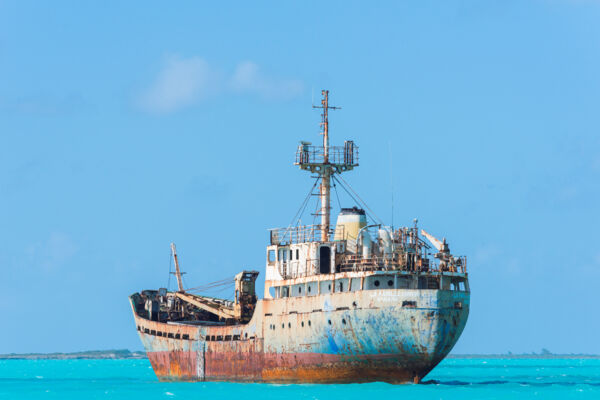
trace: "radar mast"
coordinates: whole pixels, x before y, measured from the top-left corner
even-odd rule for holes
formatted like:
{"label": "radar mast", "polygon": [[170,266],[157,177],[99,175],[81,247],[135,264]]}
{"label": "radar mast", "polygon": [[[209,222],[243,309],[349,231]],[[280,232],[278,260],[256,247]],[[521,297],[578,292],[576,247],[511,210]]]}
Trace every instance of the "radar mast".
{"label": "radar mast", "polygon": [[336,173],[341,173],[352,169],[358,165],[358,150],[353,141],[346,141],[343,147],[339,146],[329,146],[329,137],[328,110],[342,109],[339,107],[329,106],[328,98],[329,90],[322,90],[322,98],[320,106],[313,106],[313,108],[318,108],[323,110],[321,115],[322,119],[320,125],[322,130],[320,133],[323,137],[323,146],[312,146],[310,142],[301,142],[296,155],[296,163],[300,168],[317,174],[320,180],[320,190],[319,194],[321,206],[319,213],[321,220],[320,229],[322,242],[329,242],[330,232],[330,201],[331,177]]}

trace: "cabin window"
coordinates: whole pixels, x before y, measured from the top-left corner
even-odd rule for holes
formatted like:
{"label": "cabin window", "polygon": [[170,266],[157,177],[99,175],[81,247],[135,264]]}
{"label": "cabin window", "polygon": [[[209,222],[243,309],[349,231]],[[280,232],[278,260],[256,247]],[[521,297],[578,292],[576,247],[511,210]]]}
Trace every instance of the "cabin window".
{"label": "cabin window", "polygon": [[416,308],[416,301],[406,301],[406,300],[402,302],[402,307],[415,308]]}
{"label": "cabin window", "polygon": [[320,292],[321,294],[330,293],[331,291],[331,281],[321,281],[320,283],[319,281],[320,287]]}
{"label": "cabin window", "polygon": [[239,340],[240,340],[240,335],[233,335],[233,339],[234,341]]}
{"label": "cabin window", "polygon": [[299,258],[299,249],[296,249],[296,260],[300,259]]}
{"label": "cabin window", "polygon": [[268,262],[269,264],[273,264],[276,260],[276,257],[275,250],[269,250],[268,253]]}
{"label": "cabin window", "polygon": [[176,333],[175,335],[175,339],[180,339],[181,337],[180,333]]}
{"label": "cabin window", "polygon": [[302,321],[301,324],[302,327],[304,327],[304,321]]}
{"label": "cabin window", "polygon": [[341,278],[341,279],[335,281],[336,285],[335,284],[335,289],[337,292],[341,292],[348,291],[349,287],[349,279],[345,278]]}
{"label": "cabin window", "polygon": [[174,337],[173,333],[168,333],[167,337],[168,335],[168,338],[174,338]]}
{"label": "cabin window", "polygon": [[187,340],[189,340],[189,334],[183,334],[182,339]]}
{"label": "cabin window", "polygon": [[392,287],[394,284],[393,280],[389,279],[387,283],[389,287]]}
{"label": "cabin window", "polygon": [[150,333],[152,335],[156,335],[156,331],[155,330],[151,330]]}
{"label": "cabin window", "polygon": [[374,282],[374,286],[377,287],[381,286],[380,285],[380,281],[379,280],[375,280]]}
{"label": "cabin window", "polygon": [[298,293],[301,294],[302,292],[302,286],[299,286],[298,289]]}
{"label": "cabin window", "polygon": [[308,326],[311,326],[311,322],[310,319],[308,322]]}
{"label": "cabin window", "polygon": [[232,340],[232,336],[230,335],[226,335],[224,340],[226,341],[230,341]]}
{"label": "cabin window", "polygon": [[293,260],[293,250],[290,250],[289,252],[289,256],[290,260]]}

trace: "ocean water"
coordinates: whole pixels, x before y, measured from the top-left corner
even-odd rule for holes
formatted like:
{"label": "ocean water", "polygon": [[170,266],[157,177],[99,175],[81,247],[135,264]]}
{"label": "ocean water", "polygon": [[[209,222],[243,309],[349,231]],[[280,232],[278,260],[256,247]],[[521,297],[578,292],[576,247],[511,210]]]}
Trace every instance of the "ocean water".
{"label": "ocean water", "polygon": [[123,399],[130,400],[145,399],[253,399],[360,399],[364,400],[389,399],[529,399],[600,399],[600,359],[448,359],[444,361],[419,385],[410,384],[394,385],[383,383],[337,385],[288,385],[221,383],[158,383],[147,360],[0,360],[0,399]]}

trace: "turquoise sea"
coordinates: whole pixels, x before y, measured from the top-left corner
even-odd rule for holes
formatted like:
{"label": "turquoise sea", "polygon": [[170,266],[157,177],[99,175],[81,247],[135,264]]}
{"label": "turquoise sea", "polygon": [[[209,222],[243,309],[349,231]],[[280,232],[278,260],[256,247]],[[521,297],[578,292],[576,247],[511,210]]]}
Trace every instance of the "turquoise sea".
{"label": "turquoise sea", "polygon": [[0,361],[0,399],[125,399],[129,400],[172,399],[298,399],[360,399],[364,400],[387,399],[519,399],[528,398],[551,399],[600,399],[600,360],[594,359],[447,359],[426,377],[423,384],[392,385],[383,383],[338,385],[291,385],[212,383],[158,383],[147,360],[12,360]]}

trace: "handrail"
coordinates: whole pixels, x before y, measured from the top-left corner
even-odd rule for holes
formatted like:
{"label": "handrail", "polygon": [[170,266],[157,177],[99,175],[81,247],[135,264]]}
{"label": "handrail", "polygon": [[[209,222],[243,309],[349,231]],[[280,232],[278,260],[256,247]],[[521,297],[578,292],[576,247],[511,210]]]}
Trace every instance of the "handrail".
{"label": "handrail", "polygon": [[[269,229],[270,233],[270,245],[285,245],[310,242],[321,242],[322,225],[305,225],[303,226],[299,226],[284,228],[279,228]],[[328,231],[328,237],[330,237],[336,233],[336,229],[331,227]],[[339,233],[343,227],[341,226],[336,228]],[[342,229],[341,233],[343,238],[344,231]]]}
{"label": "handrail", "polygon": [[[359,156],[358,155],[358,147],[353,144],[352,145],[340,146],[329,146],[328,148],[327,163],[337,165],[344,165],[353,167],[358,165]],[[300,165],[321,164],[325,163],[325,148],[326,147],[300,144],[296,153],[295,165]]]}

